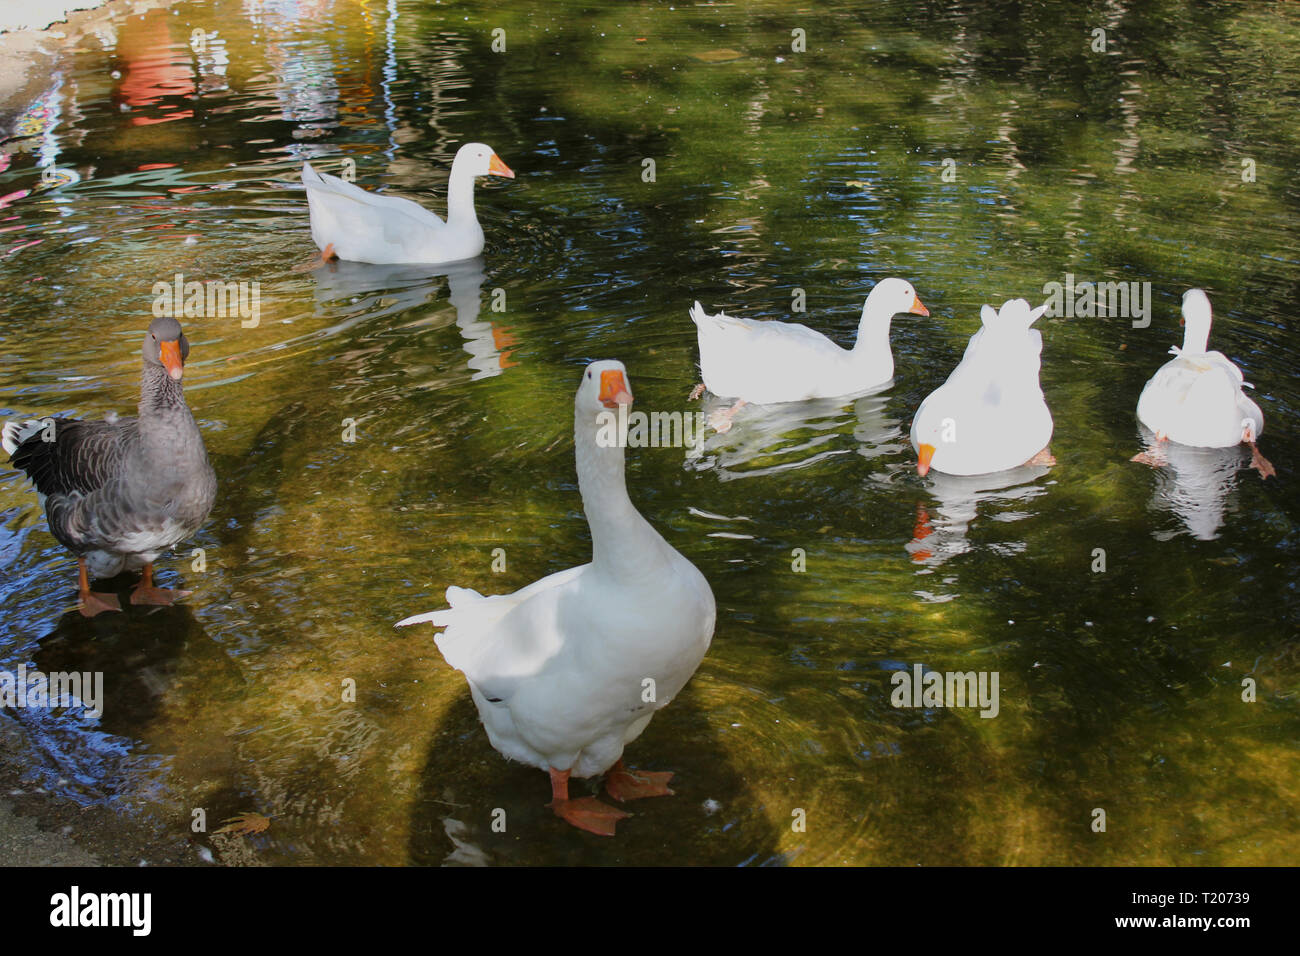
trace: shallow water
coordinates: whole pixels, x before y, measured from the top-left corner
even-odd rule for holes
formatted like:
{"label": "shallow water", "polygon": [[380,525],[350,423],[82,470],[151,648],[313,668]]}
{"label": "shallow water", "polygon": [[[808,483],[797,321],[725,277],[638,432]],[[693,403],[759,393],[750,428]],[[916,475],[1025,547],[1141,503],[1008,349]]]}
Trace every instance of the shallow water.
{"label": "shallow water", "polygon": [[[873,4],[626,5],[212,2],[127,18],[63,56],[58,70],[6,113],[0,195],[34,189],[0,211],[0,415],[103,414],[132,408],[154,283],[174,278],[259,282],[259,325],[232,316],[191,319],[186,389],[220,478],[220,497],[206,528],[159,571],[196,592],[183,606],[82,619],[75,612],[75,566],[52,539],[23,477],[0,473],[0,668],[104,671],[105,715],[18,709],[25,784],[82,804],[106,806],[238,863],[1283,863],[1300,851],[1295,564],[1297,349],[1290,327],[1300,281],[1297,91],[1300,87],[1300,12],[1284,5]],[[572,460],[572,396],[584,363],[609,356],[626,362],[639,409],[688,412],[697,355],[688,306],[808,323],[848,345],[869,287],[889,274],[909,278],[932,314],[894,320],[895,384],[858,400],[741,411],[732,430],[696,448],[630,451],[631,494],[645,515],[710,579],[719,605],[714,644],[694,680],[627,753],[632,765],[676,771],[676,798],[641,803],[613,841],[574,832],[549,815],[544,775],[502,760],[488,745],[461,677],[443,663],[427,630],[393,631],[395,619],[439,606],[447,584],[507,592],[590,555]],[[1154,303],[1149,328],[1118,317],[1040,319],[1056,464],[983,479],[918,478],[906,434],[915,408],[957,362],[983,303],[1042,293],[1069,273],[1084,281],[1150,281]],[[489,240],[482,259],[448,268],[342,266],[295,272],[314,252],[297,171],[305,159],[335,173],[352,158],[360,185],[420,199],[438,212],[453,150],[468,139],[490,143],[518,178],[479,184],[476,203]],[[1181,338],[1176,307],[1190,286],[1206,287],[1216,308],[1212,344],[1240,364],[1267,418],[1261,446],[1280,474],[1264,483],[1241,452],[1183,455],[1159,471],[1128,461],[1146,446],[1133,412],[1143,383]],[[891,672],[914,667],[1000,674],[1000,710],[893,708]],[[194,807],[215,821],[251,810],[271,819],[268,831],[240,839],[190,833]],[[1108,30],[1107,52],[1089,49],[1094,27]],[[210,31],[202,54],[188,45],[194,28]],[[1241,702],[1243,678],[1257,683],[1257,703]]]}

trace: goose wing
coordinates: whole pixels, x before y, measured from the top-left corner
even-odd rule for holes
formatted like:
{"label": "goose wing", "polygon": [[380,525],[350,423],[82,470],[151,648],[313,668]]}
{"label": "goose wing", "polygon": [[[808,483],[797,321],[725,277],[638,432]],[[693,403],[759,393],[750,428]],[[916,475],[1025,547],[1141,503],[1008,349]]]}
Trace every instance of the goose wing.
{"label": "goose wing", "polygon": [[434,639],[448,664],[464,673],[469,682],[493,702],[510,698],[521,679],[538,673],[565,644],[565,631],[560,621],[560,602],[589,565],[582,565],[547,576],[512,594],[485,596],[469,588],[451,587],[447,592],[448,608],[410,617],[398,622],[397,627],[427,622],[446,629]]}
{"label": "goose wing", "polygon": [[421,244],[427,244],[429,234],[445,231],[448,227],[441,218],[409,199],[379,195],[362,189],[337,177],[316,171],[308,164],[304,164],[302,175],[311,213],[312,238],[321,249],[332,243],[338,256],[345,259],[358,259],[357,250],[390,247],[416,252]]}
{"label": "goose wing", "polygon": [[76,493],[91,494],[122,473],[124,460],[137,431],[137,420],[132,418],[112,422],[71,419],[54,419],[43,422],[32,421],[20,426],[5,426],[6,447],[13,443],[12,465],[26,473],[39,493],[47,497]]}

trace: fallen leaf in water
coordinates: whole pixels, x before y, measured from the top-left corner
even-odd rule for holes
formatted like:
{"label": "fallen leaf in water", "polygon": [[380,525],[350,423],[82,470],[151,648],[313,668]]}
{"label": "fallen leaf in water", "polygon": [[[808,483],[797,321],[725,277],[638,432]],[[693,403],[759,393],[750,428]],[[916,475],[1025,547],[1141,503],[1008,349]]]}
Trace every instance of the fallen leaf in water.
{"label": "fallen leaf in water", "polygon": [[214,834],[232,833],[236,835],[246,835],[263,832],[269,828],[270,820],[262,815],[255,813],[244,813],[224,821],[224,826],[214,832]]}
{"label": "fallen leaf in water", "polygon": [[846,182],[845,186],[856,188],[862,188],[864,189],[869,188],[869,182],[855,180]]}
{"label": "fallen leaf in water", "polygon": [[743,57],[742,53],[733,49],[727,48],[722,48],[700,53],[693,53],[692,56],[697,59],[707,63],[718,63],[732,61]]}

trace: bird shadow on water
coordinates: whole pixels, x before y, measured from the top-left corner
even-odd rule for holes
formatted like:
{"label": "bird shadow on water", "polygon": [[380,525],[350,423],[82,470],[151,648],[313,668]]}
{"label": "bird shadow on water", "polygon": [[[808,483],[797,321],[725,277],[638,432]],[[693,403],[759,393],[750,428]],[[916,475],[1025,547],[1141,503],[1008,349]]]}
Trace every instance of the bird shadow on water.
{"label": "bird shadow on water", "polygon": [[467,689],[444,713],[439,731],[430,739],[420,779],[421,796],[412,813],[409,862],[424,865],[748,865],[779,865],[785,862],[777,847],[775,831],[734,762],[715,736],[690,684],[628,748],[623,757],[632,769],[672,771],[674,795],[619,804],[599,787],[603,778],[571,781],[570,792],[573,797],[592,795],[633,815],[619,822],[615,837],[596,836],[568,825],[549,810],[550,786],[546,773],[505,759],[491,748]]}
{"label": "bird shadow on water", "polygon": [[79,702],[66,707],[30,708],[15,711],[30,756],[29,769],[48,790],[70,797],[83,805],[112,804],[120,798],[134,801],[162,786],[163,759],[138,745],[152,722],[160,717],[165,699],[191,672],[223,665],[224,658],[187,605],[139,608],[128,604],[122,613],[105,613],[88,620],[75,610],[62,615],[48,634],[39,640],[28,666],[45,674],[79,674]]}
{"label": "bird shadow on water", "polygon": [[281,488],[295,455],[291,450],[300,449],[311,423],[308,407],[304,402],[293,401],[282,406],[268,418],[241,454],[211,455],[214,468],[221,477],[217,501],[207,523],[208,527],[222,527],[223,546],[231,548],[247,548],[252,530],[252,518],[259,508],[273,507],[282,499]]}

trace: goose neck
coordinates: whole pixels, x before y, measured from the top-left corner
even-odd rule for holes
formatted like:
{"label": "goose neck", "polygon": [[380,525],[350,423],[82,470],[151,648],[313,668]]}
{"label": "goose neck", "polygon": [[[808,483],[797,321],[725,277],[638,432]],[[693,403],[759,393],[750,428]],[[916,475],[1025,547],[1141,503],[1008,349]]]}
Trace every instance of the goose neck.
{"label": "goose neck", "polygon": [[448,186],[448,225],[477,223],[474,203],[474,192],[475,178],[467,166],[458,161],[453,163]]}
{"label": "goose neck", "polygon": [[163,366],[145,366],[142,377],[141,394],[139,409],[142,418],[159,417],[178,410],[187,411],[181,383],[171,378]]}
{"label": "goose neck", "polygon": [[1209,326],[1196,323],[1188,322],[1185,327],[1183,345],[1181,351],[1185,354],[1205,354],[1208,346]]}
{"label": "goose neck", "polygon": [[893,315],[885,309],[872,307],[872,303],[868,301],[863,310],[853,351],[857,354],[871,354],[883,347],[888,348]]}
{"label": "goose neck", "polygon": [[580,491],[592,538],[594,568],[621,579],[645,574],[647,555],[659,551],[654,545],[658,536],[633,505],[627,491],[625,476],[625,450],[621,441],[610,443],[599,440],[602,433],[593,422],[579,420],[575,432],[576,461]]}

